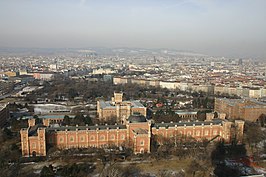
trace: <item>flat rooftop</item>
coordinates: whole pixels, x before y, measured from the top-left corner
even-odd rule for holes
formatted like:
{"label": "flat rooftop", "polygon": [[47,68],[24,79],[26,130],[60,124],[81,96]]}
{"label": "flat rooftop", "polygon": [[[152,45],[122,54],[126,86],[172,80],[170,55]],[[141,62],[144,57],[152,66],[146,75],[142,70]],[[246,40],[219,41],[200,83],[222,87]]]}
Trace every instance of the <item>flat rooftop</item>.
{"label": "flat rooftop", "polygon": [[254,99],[233,99],[221,98],[217,98],[215,99],[221,100],[227,103],[228,105],[233,106],[236,104],[242,103],[246,103],[247,105],[244,107],[262,107],[260,106],[266,107],[266,103],[258,101]]}
{"label": "flat rooftop", "polygon": [[[131,108],[144,108],[144,106],[139,102],[141,101],[135,100],[133,101],[124,101],[120,104],[126,104],[124,105],[129,104],[131,105]],[[113,105],[111,101],[101,101],[103,100],[99,101],[100,107],[100,108],[104,109],[111,108],[115,108],[116,106],[114,103]]]}

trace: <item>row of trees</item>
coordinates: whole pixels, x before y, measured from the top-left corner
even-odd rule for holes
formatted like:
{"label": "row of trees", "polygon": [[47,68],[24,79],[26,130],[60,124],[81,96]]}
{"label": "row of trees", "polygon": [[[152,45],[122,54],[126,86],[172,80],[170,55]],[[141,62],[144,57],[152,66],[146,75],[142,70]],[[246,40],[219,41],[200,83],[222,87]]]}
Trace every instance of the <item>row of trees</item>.
{"label": "row of trees", "polygon": [[15,163],[15,164],[18,163],[21,155],[21,152],[17,144],[18,140],[19,142],[19,137],[17,133],[12,132],[10,129],[4,128],[5,129],[0,129],[0,168],[1,172],[2,172],[0,176],[4,176],[3,177],[7,176],[11,176],[17,171],[13,171],[11,170],[17,167],[16,165],[10,166],[10,164]]}
{"label": "row of trees", "polygon": [[88,115],[84,116],[83,114],[78,114],[73,118],[71,118],[68,116],[67,115],[64,117],[63,124],[72,126],[79,125],[83,126],[86,125],[94,125],[92,120],[90,116]]}
{"label": "row of trees", "polygon": [[52,165],[46,166],[43,167],[40,174],[41,177],[53,177],[57,176],[72,177],[82,177],[86,176],[91,173],[95,170],[95,165],[94,165],[90,163],[78,164],[74,163],[69,165],[63,166],[55,171]]}
{"label": "row of trees", "polygon": [[266,139],[266,132],[262,130],[259,124],[254,122],[250,122],[246,121],[245,123],[244,132],[245,137],[245,141],[250,149],[251,149],[252,154],[258,155],[260,153],[260,149],[258,145],[260,143],[264,140]]}
{"label": "row of trees", "polygon": [[[41,90],[39,90],[28,95],[27,95],[26,99],[33,102],[39,97],[48,97],[48,99],[55,100],[62,96],[71,100],[72,100],[76,97],[82,97],[86,101],[89,99],[94,99],[98,97],[110,98],[112,96],[114,91],[123,91],[125,94],[125,99],[137,99],[145,97],[152,97],[152,93],[161,92],[169,92],[169,90],[156,87],[147,87],[135,84],[115,85],[111,84],[108,82],[99,81],[97,82],[89,81],[81,79],[79,80],[64,79],[64,80],[60,79],[56,79],[51,82],[45,82],[43,86],[45,87]],[[43,93],[48,93],[48,96],[47,96]]]}
{"label": "row of trees", "polygon": [[192,103],[193,107],[194,108],[198,108],[213,109],[214,107],[214,99],[209,97],[198,97],[194,98]]}
{"label": "row of trees", "polygon": [[156,135],[152,136],[151,147],[152,155],[155,155],[155,158],[159,158],[158,159],[173,155],[180,158],[194,157],[204,151],[204,153],[209,143],[209,141],[205,139],[201,140],[203,141],[198,141],[190,136],[186,136],[179,134],[175,136],[170,138],[166,138],[160,135]]}
{"label": "row of trees", "polygon": [[170,109],[164,110],[160,109],[156,111],[155,114],[152,115],[153,120],[157,123],[165,122],[168,123],[172,121],[174,122],[178,122],[180,119],[181,121],[181,119],[178,114],[174,114],[176,113],[172,110]]}

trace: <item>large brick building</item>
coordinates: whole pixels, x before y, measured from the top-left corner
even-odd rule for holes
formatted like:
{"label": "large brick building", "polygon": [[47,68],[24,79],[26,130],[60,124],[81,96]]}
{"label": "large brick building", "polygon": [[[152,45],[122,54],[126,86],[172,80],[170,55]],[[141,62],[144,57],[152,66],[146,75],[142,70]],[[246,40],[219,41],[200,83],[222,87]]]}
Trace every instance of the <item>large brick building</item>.
{"label": "large brick building", "polygon": [[114,96],[111,101],[104,101],[102,100],[97,102],[97,113],[100,120],[104,120],[106,121],[111,118],[114,117],[117,119],[117,122],[122,122],[120,123],[125,124],[129,116],[135,113],[139,113],[145,116],[146,116],[146,107],[145,107],[138,101],[123,101],[123,93],[114,93]]}
{"label": "large brick building", "polygon": [[225,113],[227,118],[237,119],[241,118],[246,120],[253,121],[257,121],[262,114],[265,114],[266,116],[266,103],[261,102],[251,99],[232,99],[220,98],[216,98],[215,101],[215,106],[214,111],[218,112],[219,113]]}
{"label": "large brick building", "polygon": [[[57,127],[50,125],[49,119],[43,119],[43,125],[35,125],[35,119],[28,119],[29,127],[21,129],[20,133],[21,135],[21,142],[22,154],[24,157],[35,156],[46,156],[47,147],[56,147],[62,149],[74,148],[107,147],[112,145],[119,146],[128,146],[133,149],[134,153],[149,153],[152,137],[155,136],[166,138],[189,137],[195,138],[197,140],[201,140],[206,139],[210,140],[216,138],[216,140],[223,139],[227,142],[231,141],[232,137],[236,137],[241,143],[243,134],[244,121],[239,120],[235,120],[235,122],[219,119],[215,119],[206,121],[188,122],[155,123],[151,123],[151,121],[147,121],[145,117],[139,114],[134,114],[129,117],[125,124],[109,125],[81,126],[61,126]],[[233,126],[236,131],[231,131]]]}

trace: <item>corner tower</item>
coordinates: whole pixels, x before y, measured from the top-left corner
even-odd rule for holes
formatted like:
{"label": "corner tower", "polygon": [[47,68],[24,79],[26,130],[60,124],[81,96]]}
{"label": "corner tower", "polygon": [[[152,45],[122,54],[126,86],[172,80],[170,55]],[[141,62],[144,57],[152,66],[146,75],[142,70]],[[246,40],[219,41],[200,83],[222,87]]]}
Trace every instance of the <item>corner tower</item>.
{"label": "corner tower", "polygon": [[114,102],[117,103],[121,103],[123,100],[123,93],[122,92],[118,93],[114,92]]}
{"label": "corner tower", "polygon": [[127,127],[127,138],[129,142],[129,145],[133,150],[135,154],[142,153],[150,153],[151,127],[151,122],[146,120],[146,119],[143,115],[139,114],[134,114],[129,117],[126,125]]}
{"label": "corner tower", "polygon": [[36,120],[33,119],[29,120],[29,126],[28,128],[24,128],[20,130],[21,140],[21,142],[22,156],[26,157],[35,156],[46,156],[46,130],[44,126],[39,124],[35,125],[35,121]]}

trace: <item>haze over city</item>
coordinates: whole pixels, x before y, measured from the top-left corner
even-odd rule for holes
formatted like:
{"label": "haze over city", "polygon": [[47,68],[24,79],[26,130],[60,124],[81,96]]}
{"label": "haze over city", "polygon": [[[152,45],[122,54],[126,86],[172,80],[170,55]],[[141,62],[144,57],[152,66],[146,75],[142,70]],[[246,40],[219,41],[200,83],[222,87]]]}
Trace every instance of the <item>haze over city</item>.
{"label": "haze over city", "polygon": [[266,0],[104,0],[0,0],[0,165],[1,177],[194,177],[266,177],[266,18]]}
{"label": "haze over city", "polygon": [[248,57],[265,59],[266,55],[265,44],[266,46],[266,13],[265,9],[266,5],[266,1],[261,0],[176,0],[158,1],[150,0],[140,1],[105,0],[93,1],[86,0],[44,1],[22,0],[0,1],[0,21],[1,25],[0,42],[0,47],[37,48],[83,48],[100,46],[103,47],[132,47],[155,48],[167,48],[179,50],[186,50],[209,55],[231,57]]}

